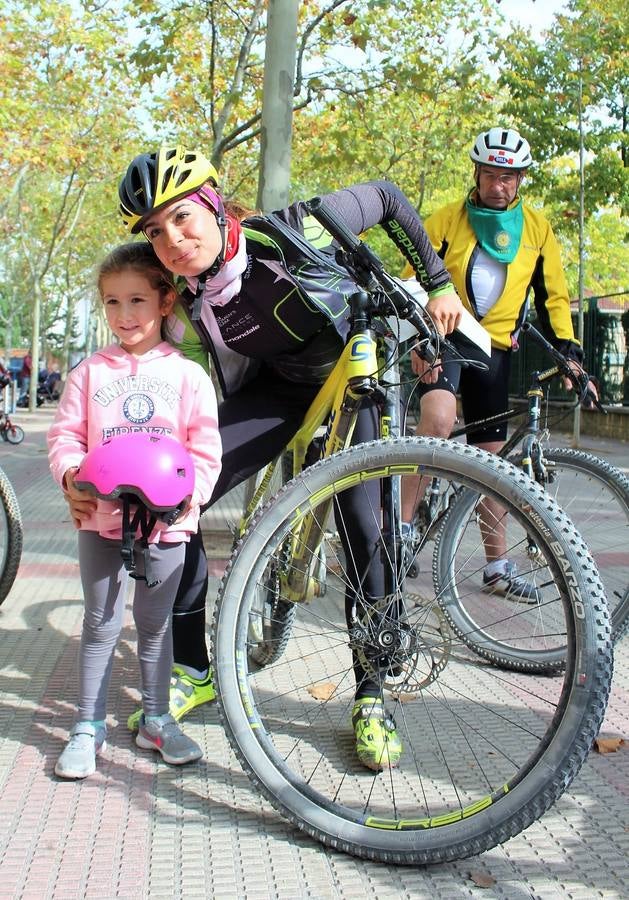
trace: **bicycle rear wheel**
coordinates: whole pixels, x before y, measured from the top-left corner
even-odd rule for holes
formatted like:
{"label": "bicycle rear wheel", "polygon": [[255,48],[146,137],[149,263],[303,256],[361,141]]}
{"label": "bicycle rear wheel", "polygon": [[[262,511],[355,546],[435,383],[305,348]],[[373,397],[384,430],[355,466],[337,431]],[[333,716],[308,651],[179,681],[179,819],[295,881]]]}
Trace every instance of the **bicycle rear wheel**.
{"label": "bicycle rear wheel", "polygon": [[0,468],[0,605],[5,600],[11,589],[18,571],[21,559],[23,536],[21,513],[14,490],[5,472]]}
{"label": "bicycle rear wheel", "polygon": [[[560,635],[553,627],[554,606],[548,603],[541,590],[538,602],[530,604],[495,593],[489,595],[469,589],[467,579],[459,577],[459,569],[464,574],[472,563],[481,571],[485,564],[485,553],[478,526],[480,497],[472,492],[465,492],[454,500],[443,521],[436,544],[433,563],[434,583],[441,586],[440,602],[453,630],[470,649],[501,667],[532,671],[552,672],[563,666],[565,648]],[[605,462],[583,452],[558,448],[543,450],[549,471],[547,490],[567,514],[584,540],[598,568],[608,598],[613,640],[619,640],[629,627],[629,481],[622,473]],[[540,584],[540,573],[535,561],[537,546],[528,529],[524,529],[507,516],[508,555],[517,565],[519,573],[534,587]]]}
{"label": "bicycle rear wheel", "polygon": [[[438,440],[399,439],[362,445],[335,455],[302,473],[261,511],[238,546],[224,576],[214,615],[213,654],[221,717],[229,739],[245,771],[271,803],[301,829],[326,844],[361,857],[393,863],[433,863],[478,854],[520,832],[552,805],[579,771],[602,722],[611,679],[609,626],[602,587],[586,549],[566,516],[540,488],[505,461],[477,449]],[[297,606],[285,652],[274,664],[258,669],[250,665],[248,649],[250,618],[259,588],[282,558],[287,539],[304,519],[350,488],[374,495],[374,482],[420,475],[439,477],[500,500],[523,529],[531,530],[541,551],[537,563],[549,604],[555,605],[554,627],[566,648],[563,672],[548,681],[520,673],[508,675],[482,663],[448,632],[431,577],[422,565],[410,592],[401,575],[391,596],[374,601],[358,596],[359,614],[349,642],[345,620],[345,595],[349,580],[347,561],[330,531],[325,531],[327,595]],[[356,758],[350,721],[354,695],[352,650],[380,683],[404,746],[400,767],[379,774],[363,769]],[[384,535],[373,556],[398,571],[403,570]],[[478,573],[471,564],[467,572],[469,585],[478,586]],[[402,610],[398,617],[388,614],[391,606]],[[369,512],[380,523],[379,507]]]}

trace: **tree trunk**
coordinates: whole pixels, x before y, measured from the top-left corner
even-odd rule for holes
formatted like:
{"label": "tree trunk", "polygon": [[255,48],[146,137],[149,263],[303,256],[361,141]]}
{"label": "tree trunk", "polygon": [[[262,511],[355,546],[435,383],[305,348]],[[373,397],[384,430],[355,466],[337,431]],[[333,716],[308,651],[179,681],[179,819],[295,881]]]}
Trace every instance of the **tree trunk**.
{"label": "tree trunk", "polygon": [[257,204],[259,210],[268,211],[286,206],[289,198],[293,97],[297,36],[298,0],[269,0],[267,22],[262,111],[261,144],[261,157]]}

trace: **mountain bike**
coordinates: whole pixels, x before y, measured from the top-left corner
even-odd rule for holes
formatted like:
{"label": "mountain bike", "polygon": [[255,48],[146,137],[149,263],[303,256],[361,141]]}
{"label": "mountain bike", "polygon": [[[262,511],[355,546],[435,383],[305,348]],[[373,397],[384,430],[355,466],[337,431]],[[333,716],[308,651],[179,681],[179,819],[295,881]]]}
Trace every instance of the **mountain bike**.
{"label": "mountain bike", "polygon": [[20,426],[12,422],[8,413],[4,411],[0,410],[0,437],[6,442],[13,444],[18,444],[22,442],[25,436],[24,431]]}
{"label": "mountain bike", "polygon": [[[579,402],[586,400],[587,373],[575,373],[564,356],[552,347],[534,327],[527,323],[522,330],[543,346],[555,364],[547,370],[532,372],[525,416],[499,453],[521,468],[548,491],[569,516],[584,540],[597,566],[606,591],[611,618],[612,638],[618,641],[629,627],[629,479],[619,470],[591,454],[566,448],[547,447],[548,432],[541,422],[543,387],[556,377],[568,377],[572,382]],[[445,496],[434,481],[418,505],[416,528],[421,540],[436,537],[433,565],[434,584],[439,587],[439,602],[454,632],[466,645],[485,658],[502,666],[550,672],[563,664],[563,652],[560,644],[542,646],[534,635],[551,627],[543,618],[554,613],[542,605],[471,588],[467,576],[463,585],[459,585],[459,568],[463,559],[465,574],[475,565],[480,575],[486,563],[479,522],[488,512],[483,510],[479,497],[468,490]],[[535,561],[538,550],[535,540],[527,533],[525,540],[525,557],[520,573],[534,587],[540,576]],[[489,423],[496,423],[522,416],[521,410],[513,409],[502,414],[467,425],[453,432],[452,437],[458,437]]]}
{"label": "mountain bike", "polygon": [[[272,499],[253,514],[226,568],[213,615],[212,646],[220,715],[229,740],[246,773],[275,808],[312,837],[332,847],[368,859],[407,864],[438,862],[477,854],[520,832],[549,808],[571,782],[585,760],[604,715],[611,679],[610,627],[602,585],[591,557],[571,522],[542,488],[505,459],[451,441],[399,437],[389,361],[395,353],[395,328],[381,322],[391,314],[412,321],[417,331],[417,350],[432,364],[444,349],[434,325],[415,300],[389,276],[374,253],[315,198],[309,209],[341,246],[337,256],[362,289],[350,298],[352,327],[341,359],[309,410],[292,448],[303,459],[316,428],[327,421],[321,460],[303,469]],[[451,630],[430,577],[408,584],[400,516],[401,482],[418,475],[501,502],[520,534],[510,547],[512,555],[524,555],[527,539],[536,541],[535,567],[543,581],[544,603],[555,611],[551,628],[534,636],[543,645],[560,642],[565,664],[552,680],[503,671],[482,661]],[[378,773],[362,768],[355,756],[351,716],[355,690],[353,672],[355,661],[377,681],[404,745],[400,766]],[[338,540],[345,527],[341,502],[349,488],[362,493],[366,525],[376,536],[363,568],[357,564],[358,548]],[[345,449],[362,396],[377,398],[382,439]],[[272,608],[268,624],[281,634],[282,651],[256,657],[261,639],[272,652],[272,632],[258,627],[261,608]],[[456,577],[477,585],[478,573],[462,561]],[[351,621],[346,620],[346,595],[353,599]]]}
{"label": "mountain bike", "polygon": [[23,539],[22,519],[19,505],[14,490],[6,473],[0,467],[0,606],[7,597],[16,578],[21,558]]}

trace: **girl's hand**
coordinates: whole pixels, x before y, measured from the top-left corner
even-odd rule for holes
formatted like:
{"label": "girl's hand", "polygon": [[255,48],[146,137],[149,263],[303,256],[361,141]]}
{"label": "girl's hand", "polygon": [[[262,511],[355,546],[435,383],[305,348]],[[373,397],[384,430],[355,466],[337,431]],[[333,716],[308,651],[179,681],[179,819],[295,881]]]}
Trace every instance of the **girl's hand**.
{"label": "girl's hand", "polygon": [[66,471],[63,478],[63,488],[64,496],[68,504],[72,520],[75,528],[79,529],[84,521],[86,521],[95,513],[97,506],[97,502],[93,495],[86,491],[78,489],[74,483],[74,478],[78,470],[76,466]]}

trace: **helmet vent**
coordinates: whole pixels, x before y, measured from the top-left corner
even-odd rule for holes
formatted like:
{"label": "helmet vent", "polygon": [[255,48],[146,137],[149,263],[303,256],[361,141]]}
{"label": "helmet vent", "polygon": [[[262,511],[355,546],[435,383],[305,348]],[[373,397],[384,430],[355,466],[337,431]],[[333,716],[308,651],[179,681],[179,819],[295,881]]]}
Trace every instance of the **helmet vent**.
{"label": "helmet vent", "polygon": [[162,184],[161,191],[163,195],[167,190],[168,185],[171,180],[173,176],[173,166],[169,166],[164,172],[162,179]]}
{"label": "helmet vent", "polygon": [[187,181],[190,175],[190,169],[186,169],[180,173],[175,183],[176,188],[180,186]]}

